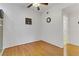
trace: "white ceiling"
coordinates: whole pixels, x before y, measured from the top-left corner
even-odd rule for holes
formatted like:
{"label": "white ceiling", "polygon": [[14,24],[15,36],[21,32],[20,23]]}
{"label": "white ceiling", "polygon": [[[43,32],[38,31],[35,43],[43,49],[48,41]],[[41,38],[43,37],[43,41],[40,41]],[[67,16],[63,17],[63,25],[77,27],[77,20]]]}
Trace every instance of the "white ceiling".
{"label": "white ceiling", "polygon": [[[38,11],[36,7],[32,7],[28,9],[31,9],[38,12],[43,12],[48,9],[51,8],[55,7],[60,8],[65,8],[70,6],[71,5],[73,4],[71,3],[48,3],[48,6],[41,5],[40,7],[40,11]],[[7,6],[14,6],[12,7],[16,6],[23,7],[27,8],[27,7],[30,3],[3,3],[5,4],[0,3],[0,5],[6,5],[7,4]]]}
{"label": "white ceiling", "polygon": [[70,14],[77,14],[79,11],[79,4],[77,3],[74,4],[64,9],[64,13],[69,15]]}
{"label": "white ceiling", "polygon": [[[38,12],[43,12],[47,9],[55,7],[61,8],[65,8],[70,6],[71,5],[73,4],[71,3],[49,3],[48,6],[40,5],[40,11],[38,11],[36,7],[31,7],[30,9],[34,10]],[[27,6],[26,7],[31,3],[28,3],[23,5]]]}

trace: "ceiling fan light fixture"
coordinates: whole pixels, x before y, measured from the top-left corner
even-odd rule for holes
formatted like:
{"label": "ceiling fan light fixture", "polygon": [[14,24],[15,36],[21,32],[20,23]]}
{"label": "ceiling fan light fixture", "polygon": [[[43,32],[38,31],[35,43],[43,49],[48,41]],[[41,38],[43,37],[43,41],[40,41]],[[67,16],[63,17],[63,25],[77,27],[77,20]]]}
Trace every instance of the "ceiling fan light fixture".
{"label": "ceiling fan light fixture", "polygon": [[40,3],[33,3],[34,8],[35,7],[39,7],[40,5]]}

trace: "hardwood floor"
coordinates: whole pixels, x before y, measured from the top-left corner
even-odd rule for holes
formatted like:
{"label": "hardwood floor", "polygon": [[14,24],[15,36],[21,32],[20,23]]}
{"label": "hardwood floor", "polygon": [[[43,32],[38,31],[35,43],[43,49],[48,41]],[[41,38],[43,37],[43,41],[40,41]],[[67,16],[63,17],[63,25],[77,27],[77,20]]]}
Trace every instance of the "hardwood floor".
{"label": "hardwood floor", "polygon": [[79,56],[79,46],[78,46],[71,44],[67,44],[67,55],[70,56]]}
{"label": "hardwood floor", "polygon": [[19,45],[14,47],[8,48],[5,49],[3,53],[3,56],[63,56],[63,48],[60,48],[56,46],[50,44],[46,42],[39,40],[41,41],[38,41],[26,44]]}

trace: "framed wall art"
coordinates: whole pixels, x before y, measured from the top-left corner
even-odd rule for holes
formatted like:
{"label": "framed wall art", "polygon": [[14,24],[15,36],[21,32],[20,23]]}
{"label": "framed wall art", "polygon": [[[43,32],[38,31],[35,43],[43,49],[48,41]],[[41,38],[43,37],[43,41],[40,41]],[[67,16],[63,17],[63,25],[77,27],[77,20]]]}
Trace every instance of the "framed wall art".
{"label": "framed wall art", "polygon": [[30,18],[25,18],[25,24],[30,25],[32,25],[32,19]]}

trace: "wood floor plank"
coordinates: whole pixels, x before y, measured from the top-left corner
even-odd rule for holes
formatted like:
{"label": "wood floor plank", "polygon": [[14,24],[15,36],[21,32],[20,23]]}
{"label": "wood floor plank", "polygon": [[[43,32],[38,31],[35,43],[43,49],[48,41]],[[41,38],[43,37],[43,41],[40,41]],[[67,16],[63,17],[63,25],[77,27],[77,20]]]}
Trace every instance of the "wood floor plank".
{"label": "wood floor plank", "polygon": [[79,46],[77,46],[73,44],[67,44],[67,55],[70,56],[79,56]]}
{"label": "wood floor plank", "polygon": [[14,47],[6,48],[3,53],[3,56],[63,56],[63,48],[58,48],[60,47],[55,46],[43,41],[38,41],[34,42],[26,44],[19,45]]}

